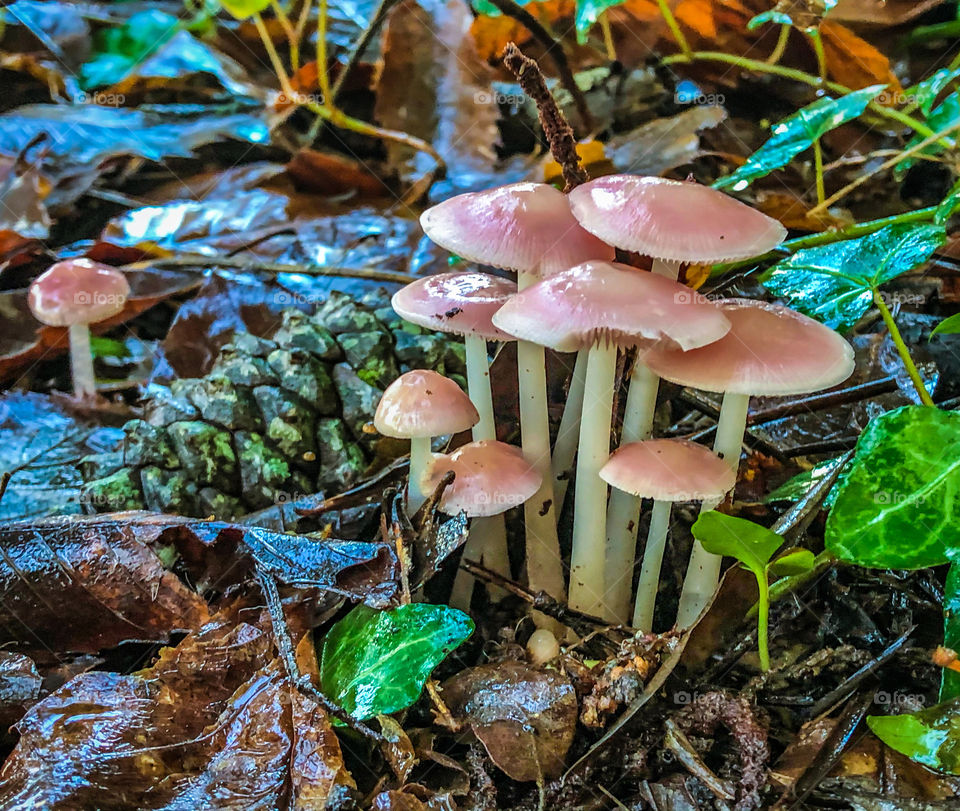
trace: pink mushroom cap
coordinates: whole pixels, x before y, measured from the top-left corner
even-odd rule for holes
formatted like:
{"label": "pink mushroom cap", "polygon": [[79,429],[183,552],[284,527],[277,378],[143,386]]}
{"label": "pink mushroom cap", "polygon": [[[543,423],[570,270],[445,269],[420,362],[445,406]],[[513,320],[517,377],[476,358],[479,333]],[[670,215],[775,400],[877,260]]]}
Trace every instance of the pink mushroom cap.
{"label": "pink mushroom cap", "polygon": [[616,451],[601,469],[599,474],[604,481],[616,488],[639,497],[671,502],[684,501],[708,501],[721,498],[736,485],[736,473],[721,458],[703,446],[685,440],[669,439],[654,439],[626,444]]}
{"label": "pink mushroom cap", "polygon": [[492,341],[508,341],[514,339],[494,326],[491,317],[517,290],[516,284],[509,280],[479,272],[434,274],[413,282],[395,293],[392,299],[392,307],[403,319],[428,329],[461,335],[474,334]]}
{"label": "pink mushroom cap", "polygon": [[439,507],[450,515],[464,511],[469,517],[485,517],[502,513],[525,502],[537,492],[543,478],[524,458],[519,448],[494,440],[482,440],[464,445],[449,455],[437,455],[423,476],[422,485],[425,492],[432,492],[449,470],[455,473],[455,479],[445,490]]}
{"label": "pink mushroom cap", "polygon": [[688,352],[681,352],[665,347],[656,347],[644,356],[644,362],[660,377],[676,383],[707,391],[772,396],[810,393],[832,387],[846,380],[854,370],[854,353],[850,344],[834,331],[814,320],[784,306],[744,299],[728,299],[716,303],[732,325],[726,336],[714,343]]}
{"label": "pink mushroom cap", "polygon": [[633,175],[610,175],[579,185],[569,195],[571,209],[583,227],[604,241],[623,249],[660,259],[703,264],[730,261],[758,256],[771,250],[782,242],[788,232],[780,222],[715,189],[696,183]]}
{"label": "pink mushroom cap", "polygon": [[535,283],[509,300],[492,318],[495,325],[522,340],[530,341],[560,351],[575,351],[601,341],[609,341],[623,346],[642,345],[665,341],[671,346],[690,349],[706,345],[723,337],[731,327],[722,312],[704,297],[687,287],[662,276],[615,263],[591,261]]}
{"label": "pink mushroom cap", "polygon": [[31,284],[28,293],[28,304],[35,317],[44,324],[61,327],[90,324],[102,321],[116,314],[122,310],[131,290],[125,275],[113,267],[84,258],[63,260],[53,265]]}
{"label": "pink mushroom cap", "polygon": [[389,385],[382,395],[374,416],[374,425],[381,435],[398,438],[421,438],[452,434],[468,429],[479,421],[479,414],[468,396],[451,380],[431,370],[413,370],[402,375]]}
{"label": "pink mushroom cap", "polygon": [[456,196],[430,208],[421,215],[420,222],[427,236],[443,248],[469,261],[496,267],[548,276],[590,259],[613,259],[616,250],[582,228],[572,214],[567,196],[552,186],[540,183],[524,182]]}

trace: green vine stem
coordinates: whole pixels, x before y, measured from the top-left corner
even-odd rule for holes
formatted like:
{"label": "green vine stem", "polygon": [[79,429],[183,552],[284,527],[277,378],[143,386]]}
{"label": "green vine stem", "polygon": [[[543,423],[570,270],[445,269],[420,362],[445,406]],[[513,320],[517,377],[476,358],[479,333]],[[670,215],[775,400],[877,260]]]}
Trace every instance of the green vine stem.
{"label": "green vine stem", "polygon": [[677,20],[669,6],[667,0],[656,0],[662,15],[667,25],[675,39],[681,51],[681,55],[684,61],[691,61],[695,55],[681,29]]}
{"label": "green vine stem", "polygon": [[891,312],[878,289],[873,288],[873,300],[879,311],[914,387],[922,403],[927,406],[936,407],[926,388],[918,370],[909,352]]}
{"label": "green vine stem", "polygon": [[816,57],[818,69],[819,80],[824,83],[827,81],[827,63],[821,34],[818,28],[807,29],[807,33],[811,40]]}
{"label": "green vine stem", "polygon": [[818,204],[818,208],[824,206],[825,200],[824,169],[822,148],[820,139],[816,138],[813,143],[816,190]]}
{"label": "green vine stem", "polygon": [[758,652],[761,668],[764,673],[770,670],[769,640],[769,620],[770,600],[768,567],[764,567],[763,576],[757,576],[757,580],[759,592],[758,607]]}
{"label": "green vine stem", "polygon": [[780,61],[785,51],[789,38],[792,27],[789,23],[783,23],[780,27],[779,37],[775,48],[765,62],[769,65],[777,65]]}
{"label": "green vine stem", "polygon": [[[833,92],[843,95],[850,93],[851,89],[839,83],[822,80],[818,77],[801,70],[715,51],[696,51],[689,54],[676,54],[661,58],[661,64],[667,65],[697,61],[711,61],[733,65],[747,71],[770,74],[793,80],[817,88],[825,88]],[[898,110],[886,107],[872,101],[868,108],[877,117],[893,121],[926,137],[932,136],[936,133],[926,124]],[[954,143],[947,139],[942,139],[938,142],[946,148],[953,148]]]}

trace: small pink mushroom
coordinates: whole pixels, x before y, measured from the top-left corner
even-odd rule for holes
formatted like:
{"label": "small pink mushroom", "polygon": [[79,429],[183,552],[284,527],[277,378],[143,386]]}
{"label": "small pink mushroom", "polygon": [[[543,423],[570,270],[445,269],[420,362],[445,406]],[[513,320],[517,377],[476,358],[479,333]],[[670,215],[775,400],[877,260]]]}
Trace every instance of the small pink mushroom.
{"label": "small pink mushroom", "polygon": [[[651,632],[663,555],[670,524],[670,515],[673,502],[686,501],[714,501],[721,498],[736,484],[736,473],[715,454],[702,446],[682,440],[662,439],[630,443],[622,446],[614,453],[600,471],[601,478],[617,490],[639,498],[650,498],[654,500],[633,615],[633,626],[645,632]],[[619,574],[626,581],[628,594],[633,569],[631,565]]]}
{"label": "small pink mushroom", "polygon": [[477,411],[467,395],[452,381],[430,370],[413,370],[402,375],[385,390],[378,405],[374,418],[374,426],[383,436],[411,439],[408,497],[408,506],[411,514],[420,507],[428,494],[421,487],[424,472],[431,459],[431,437],[458,433],[473,426],[480,419]]}
{"label": "small pink mushroom", "polygon": [[[818,322],[783,306],[744,299],[718,301],[718,307],[731,323],[730,333],[714,344],[687,352],[681,352],[665,347],[656,348],[645,356],[645,362],[655,373],[668,380],[683,385],[724,394],[717,429],[715,450],[733,470],[738,469],[750,395],[778,396],[809,393],[832,387],[846,380],[854,370],[854,350],[840,335]],[[720,558],[707,552],[696,542],[685,579],[678,612],[678,623],[684,628],[694,621],[715,590],[719,577]],[[704,509],[712,509],[715,503],[704,502]]]}
{"label": "small pink mushroom", "polygon": [[38,320],[47,325],[69,328],[70,351],[75,394],[79,399],[96,395],[89,325],[105,320],[122,311],[131,290],[124,274],[112,267],[84,258],[76,258],[56,263],[34,281],[29,288],[28,303],[31,311]]}

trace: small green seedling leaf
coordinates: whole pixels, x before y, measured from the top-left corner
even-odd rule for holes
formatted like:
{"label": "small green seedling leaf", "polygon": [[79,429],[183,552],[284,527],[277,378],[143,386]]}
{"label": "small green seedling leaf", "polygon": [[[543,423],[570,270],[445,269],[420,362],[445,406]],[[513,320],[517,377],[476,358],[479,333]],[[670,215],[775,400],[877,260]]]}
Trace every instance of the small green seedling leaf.
{"label": "small green seedling leaf", "polygon": [[825,97],[802,109],[795,114],[781,121],[772,128],[773,135],[733,173],[716,181],[713,186],[720,189],[732,187],[737,191],[747,188],[751,182],[787,165],[793,158],[812,146],[814,142],[835,128],[860,116],[872,100],[884,89],[885,85],[876,85],[852,92],[838,99]]}
{"label": "small green seedling leaf", "polygon": [[[926,124],[935,132],[947,129],[960,121],[960,94],[953,92],[928,114]],[[938,142],[934,142],[922,149],[920,154],[935,156],[944,151],[944,145]],[[911,156],[903,160],[896,165],[898,176],[902,176],[905,171],[917,162],[917,158]],[[917,134],[907,144],[905,149],[909,149],[926,139],[926,136]]]}
{"label": "small green seedling leaf", "polygon": [[941,321],[932,332],[930,338],[942,334],[955,334],[960,333],[960,314],[956,314]]}
{"label": "small green seedling leaf", "polygon": [[230,14],[239,20],[245,20],[265,10],[270,4],[270,0],[219,0],[220,5]]}
{"label": "small green seedling leaf", "polygon": [[692,529],[693,535],[709,553],[734,557],[752,572],[762,574],[770,559],[783,543],[783,538],[769,529],[747,520],[731,516],[715,511],[710,511],[700,515]]}
{"label": "small green seedling leaf", "polygon": [[786,577],[804,574],[812,570],[816,563],[815,555],[808,549],[795,549],[787,552],[770,563],[768,568],[770,573],[777,577]]}
{"label": "small green seedling leaf", "polygon": [[324,639],[320,660],[320,684],[323,692],[356,719],[363,720],[404,709],[418,698],[429,675],[440,662],[470,636],[475,625],[466,613],[444,605],[411,604],[385,611],[377,611],[360,604],[332,627]]}
{"label": "small green seedling leaf", "polygon": [[100,336],[91,336],[90,342],[92,355],[96,358],[110,357],[119,358],[126,358],[130,356],[130,349],[124,342]]}
{"label": "small green seedling leaf", "polygon": [[914,713],[890,716],[868,716],[867,721],[870,728],[885,744],[916,762],[933,769],[952,774],[960,774],[960,699],[955,699]]}
{"label": "small green seedling leaf", "polygon": [[960,414],[924,406],[904,406],[873,419],[860,436],[854,457],[839,490],[834,507],[828,516],[825,533],[826,548],[839,559],[862,566],[877,568],[914,569],[947,563],[949,549],[960,547],[960,455],[955,451],[960,445]]}
{"label": "small green seedling leaf", "polygon": [[948,193],[938,206],[934,216],[934,223],[942,225],[951,217],[960,206],[960,182],[957,182]]}
{"label": "small green seedling leaf", "polygon": [[768,569],[771,558],[783,544],[783,538],[773,531],[755,523],[714,511],[702,513],[691,529],[694,537],[701,543],[705,550],[714,554],[734,557],[755,575],[758,588],[758,652],[762,670],[767,671],[770,665],[768,644],[769,602],[769,588]]}
{"label": "small green seedling leaf", "polygon": [[774,23],[784,25],[793,25],[793,20],[788,14],[775,10],[770,10],[757,15],[750,20],[747,25],[748,30],[754,30],[768,23]]}
{"label": "small green seedling leaf", "polygon": [[872,306],[874,289],[924,263],[946,239],[945,229],[939,225],[895,224],[867,236],[802,250],[773,266],[760,278],[763,285],[775,295],[786,299],[790,306],[841,332],[849,330]]}
{"label": "small green seedling leaf", "polygon": [[91,59],[80,67],[79,80],[82,87],[87,90],[117,83],[134,68],[166,42],[180,29],[181,23],[177,17],[152,8],[133,14],[123,25],[101,29],[94,38],[94,52]]}

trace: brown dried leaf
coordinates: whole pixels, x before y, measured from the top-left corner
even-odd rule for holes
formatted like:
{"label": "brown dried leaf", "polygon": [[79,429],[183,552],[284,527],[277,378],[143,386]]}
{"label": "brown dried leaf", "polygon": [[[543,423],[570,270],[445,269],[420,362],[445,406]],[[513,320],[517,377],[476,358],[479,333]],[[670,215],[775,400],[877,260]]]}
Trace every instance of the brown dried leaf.
{"label": "brown dried leaf", "polygon": [[0,729],[5,737],[7,729],[21,719],[27,708],[37,701],[41,695],[42,680],[33,661],[24,655],[8,651],[0,651]]}
{"label": "brown dried leaf", "polygon": [[820,24],[820,28],[829,75],[835,80],[854,90],[860,89],[877,84],[887,84],[889,92],[894,93],[901,89],[901,85],[891,69],[889,59],[872,45],[841,24],[826,20]]}
{"label": "brown dried leaf", "polygon": [[574,738],[578,709],[573,686],[565,677],[554,671],[540,671],[519,663],[505,662],[466,669],[443,684],[443,697],[453,713],[464,718],[487,751],[494,763],[511,778],[518,781],[538,781],[559,776],[564,770],[566,755]]}
{"label": "brown dried leaf", "polygon": [[392,770],[401,784],[406,783],[412,770],[418,762],[412,742],[398,722],[389,715],[378,715],[378,721],[386,741],[382,746],[382,751]]}

